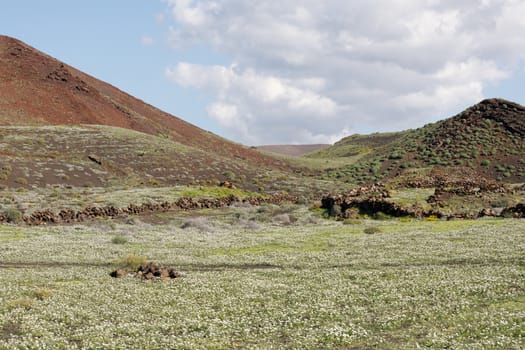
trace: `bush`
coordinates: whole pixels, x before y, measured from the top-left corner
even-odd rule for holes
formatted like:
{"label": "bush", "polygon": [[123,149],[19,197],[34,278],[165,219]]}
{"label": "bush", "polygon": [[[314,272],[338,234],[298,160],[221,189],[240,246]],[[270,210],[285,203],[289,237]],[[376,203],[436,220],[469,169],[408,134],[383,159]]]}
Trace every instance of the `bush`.
{"label": "bush", "polygon": [[382,231],[379,227],[375,226],[371,226],[373,227],[368,227],[363,230],[364,233],[367,234],[374,234],[382,232]]}
{"label": "bush", "polygon": [[392,218],[388,215],[380,211],[378,211],[372,215],[373,219],[378,220],[387,220]]}
{"label": "bush", "polygon": [[27,179],[20,177],[21,178],[16,178],[14,181],[19,184],[24,185],[26,185],[28,183]]}
{"label": "bush", "polygon": [[304,223],[309,224],[318,224],[319,222],[319,218],[315,216],[311,215],[307,217],[303,220]]}
{"label": "bush", "polygon": [[18,223],[22,220],[23,216],[21,211],[15,208],[7,208],[4,213],[4,214],[6,217],[8,222],[13,223]]}
{"label": "bush", "polygon": [[36,299],[41,301],[47,299],[52,296],[53,292],[51,290],[45,289],[37,289],[39,290],[35,290],[30,294]]}
{"label": "bush", "polygon": [[147,261],[146,257],[133,255],[129,255],[127,256],[119,259],[115,262],[120,268],[133,271],[137,270],[139,266],[145,264]]}
{"label": "bush", "polygon": [[504,208],[508,206],[510,202],[508,198],[502,198],[495,200],[492,202],[491,203],[491,207],[496,208]]}
{"label": "bush", "polygon": [[211,228],[207,219],[203,217],[198,217],[196,218],[191,218],[182,223],[181,227],[182,229],[191,228],[191,227],[196,228],[201,231],[209,231]]}
{"label": "bush", "polygon": [[486,159],[481,162],[481,166],[488,166],[490,165],[490,161],[487,159]]}
{"label": "bush", "polygon": [[286,213],[282,213],[284,214],[275,215],[277,216],[273,217],[272,222],[284,225],[288,225],[291,223],[291,219],[289,215]]}
{"label": "bush", "polygon": [[124,236],[123,235],[119,235],[112,238],[111,242],[114,244],[124,244],[128,243],[128,239]]}
{"label": "bush", "polygon": [[253,220],[240,219],[239,221],[239,225],[241,225],[244,229],[252,231],[256,231],[261,229],[264,227],[261,225]]}
{"label": "bush", "polygon": [[398,151],[393,151],[389,156],[388,158],[392,160],[398,159],[402,159],[403,158],[403,154]]}

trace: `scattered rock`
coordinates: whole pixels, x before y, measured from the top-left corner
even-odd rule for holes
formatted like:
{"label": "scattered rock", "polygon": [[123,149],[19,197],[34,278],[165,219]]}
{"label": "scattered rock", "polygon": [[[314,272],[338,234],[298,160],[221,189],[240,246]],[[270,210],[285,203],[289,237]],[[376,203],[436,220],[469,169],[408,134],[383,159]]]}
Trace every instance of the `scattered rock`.
{"label": "scattered rock", "polygon": [[229,181],[223,181],[219,183],[219,187],[223,187],[231,189],[235,189],[235,186]]}
{"label": "scattered rock", "polygon": [[116,270],[111,272],[110,275],[111,277],[116,278],[120,278],[126,275],[126,271],[122,269],[118,269]]}
{"label": "scattered rock", "polygon": [[88,155],[88,159],[98,164],[98,165],[102,165],[102,162],[97,156],[93,155]]}

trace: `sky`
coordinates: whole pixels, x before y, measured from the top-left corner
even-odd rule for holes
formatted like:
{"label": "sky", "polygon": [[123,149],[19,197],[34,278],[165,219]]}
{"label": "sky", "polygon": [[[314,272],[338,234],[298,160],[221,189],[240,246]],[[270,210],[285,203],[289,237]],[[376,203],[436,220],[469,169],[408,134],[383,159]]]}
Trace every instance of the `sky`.
{"label": "sky", "polygon": [[525,105],[525,1],[513,0],[207,0],[98,0],[82,1],[60,0],[3,0],[0,14],[0,34],[13,36],[46,53],[193,124],[244,145],[332,143],[349,134],[396,131],[419,127],[456,114],[485,98],[500,97]]}

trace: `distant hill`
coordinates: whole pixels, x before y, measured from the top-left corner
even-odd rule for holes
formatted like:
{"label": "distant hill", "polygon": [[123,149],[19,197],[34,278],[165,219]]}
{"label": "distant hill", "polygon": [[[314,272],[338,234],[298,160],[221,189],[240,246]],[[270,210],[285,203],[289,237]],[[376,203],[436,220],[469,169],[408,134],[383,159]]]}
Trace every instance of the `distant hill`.
{"label": "distant hill", "polygon": [[501,99],[487,99],[450,118],[413,130],[391,134],[355,135],[344,139],[330,147],[312,155],[314,157],[348,157],[361,154],[359,158],[349,161],[348,165],[329,171],[329,176],[350,182],[369,182],[396,177],[408,169],[435,167],[468,167],[487,177],[507,182],[525,182],[525,107],[515,103]]}
{"label": "distant hill", "polygon": [[336,143],[332,146],[323,148],[309,154],[308,157],[314,158],[329,157],[352,157],[365,154],[391,143],[403,136],[407,132],[395,132],[391,133],[377,133],[366,135],[361,135],[357,134],[346,137]]}
{"label": "distant hill", "polygon": [[256,148],[263,151],[284,155],[293,156],[302,156],[326,148],[330,146],[329,144],[308,144],[306,145],[269,145],[257,146]]}
{"label": "distant hill", "polygon": [[92,124],[120,127],[157,136],[161,135],[182,144],[233,159],[241,159],[262,166],[280,169],[287,169],[289,165],[282,161],[247,147],[231,142],[160,110],[106,83],[88,75],[37,50],[16,39],[0,35],[0,125],[69,125]]}

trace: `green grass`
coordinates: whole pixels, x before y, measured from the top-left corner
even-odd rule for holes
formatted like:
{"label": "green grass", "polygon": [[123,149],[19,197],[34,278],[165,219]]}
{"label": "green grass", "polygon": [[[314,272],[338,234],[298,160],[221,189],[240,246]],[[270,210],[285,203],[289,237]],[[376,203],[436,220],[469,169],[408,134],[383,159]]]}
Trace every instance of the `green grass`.
{"label": "green grass", "polygon": [[262,195],[254,192],[245,191],[241,189],[231,189],[226,187],[210,186],[204,186],[202,187],[189,188],[181,191],[180,194],[182,197],[203,198],[222,198],[227,197],[232,195],[242,199],[249,197],[257,197]]}
{"label": "green grass", "polygon": [[10,226],[4,226],[0,225],[0,242],[17,241],[26,239],[28,234],[27,232],[28,231],[21,228]]}
{"label": "green grass", "polygon": [[[303,220],[309,212],[297,206],[288,213],[300,219],[286,226],[270,222],[259,222],[261,229],[251,230],[239,225],[238,217],[250,217],[255,208],[237,208],[207,215],[208,231],[180,227],[181,217],[162,225],[116,223],[109,234],[102,224],[41,227],[17,227],[23,239],[10,240],[14,227],[0,227],[2,246],[0,268],[0,349],[26,348],[193,349],[229,349],[234,348],[289,349],[519,349],[523,348],[525,324],[525,261],[523,257],[525,227],[521,220],[419,221],[378,221],[362,219],[346,224],[331,220],[322,220],[314,225]],[[118,279],[108,276],[116,261],[128,267],[145,256],[161,264],[176,267],[184,276],[171,281],[145,282],[131,275]],[[125,234],[129,244],[112,244],[111,237]],[[381,232],[371,235],[362,232],[368,227],[379,227]]]}
{"label": "green grass", "polygon": [[222,248],[216,249],[210,251],[210,255],[234,255],[257,254],[261,254],[275,252],[281,252],[292,251],[294,247],[283,245],[279,243],[267,243],[263,244],[246,247],[227,249]]}
{"label": "green grass", "polygon": [[434,189],[432,188],[429,189],[425,188],[419,189],[415,188],[413,189],[402,189],[391,191],[391,200],[403,206],[410,206],[419,204],[425,208],[429,205],[426,202],[429,196],[434,195]]}

